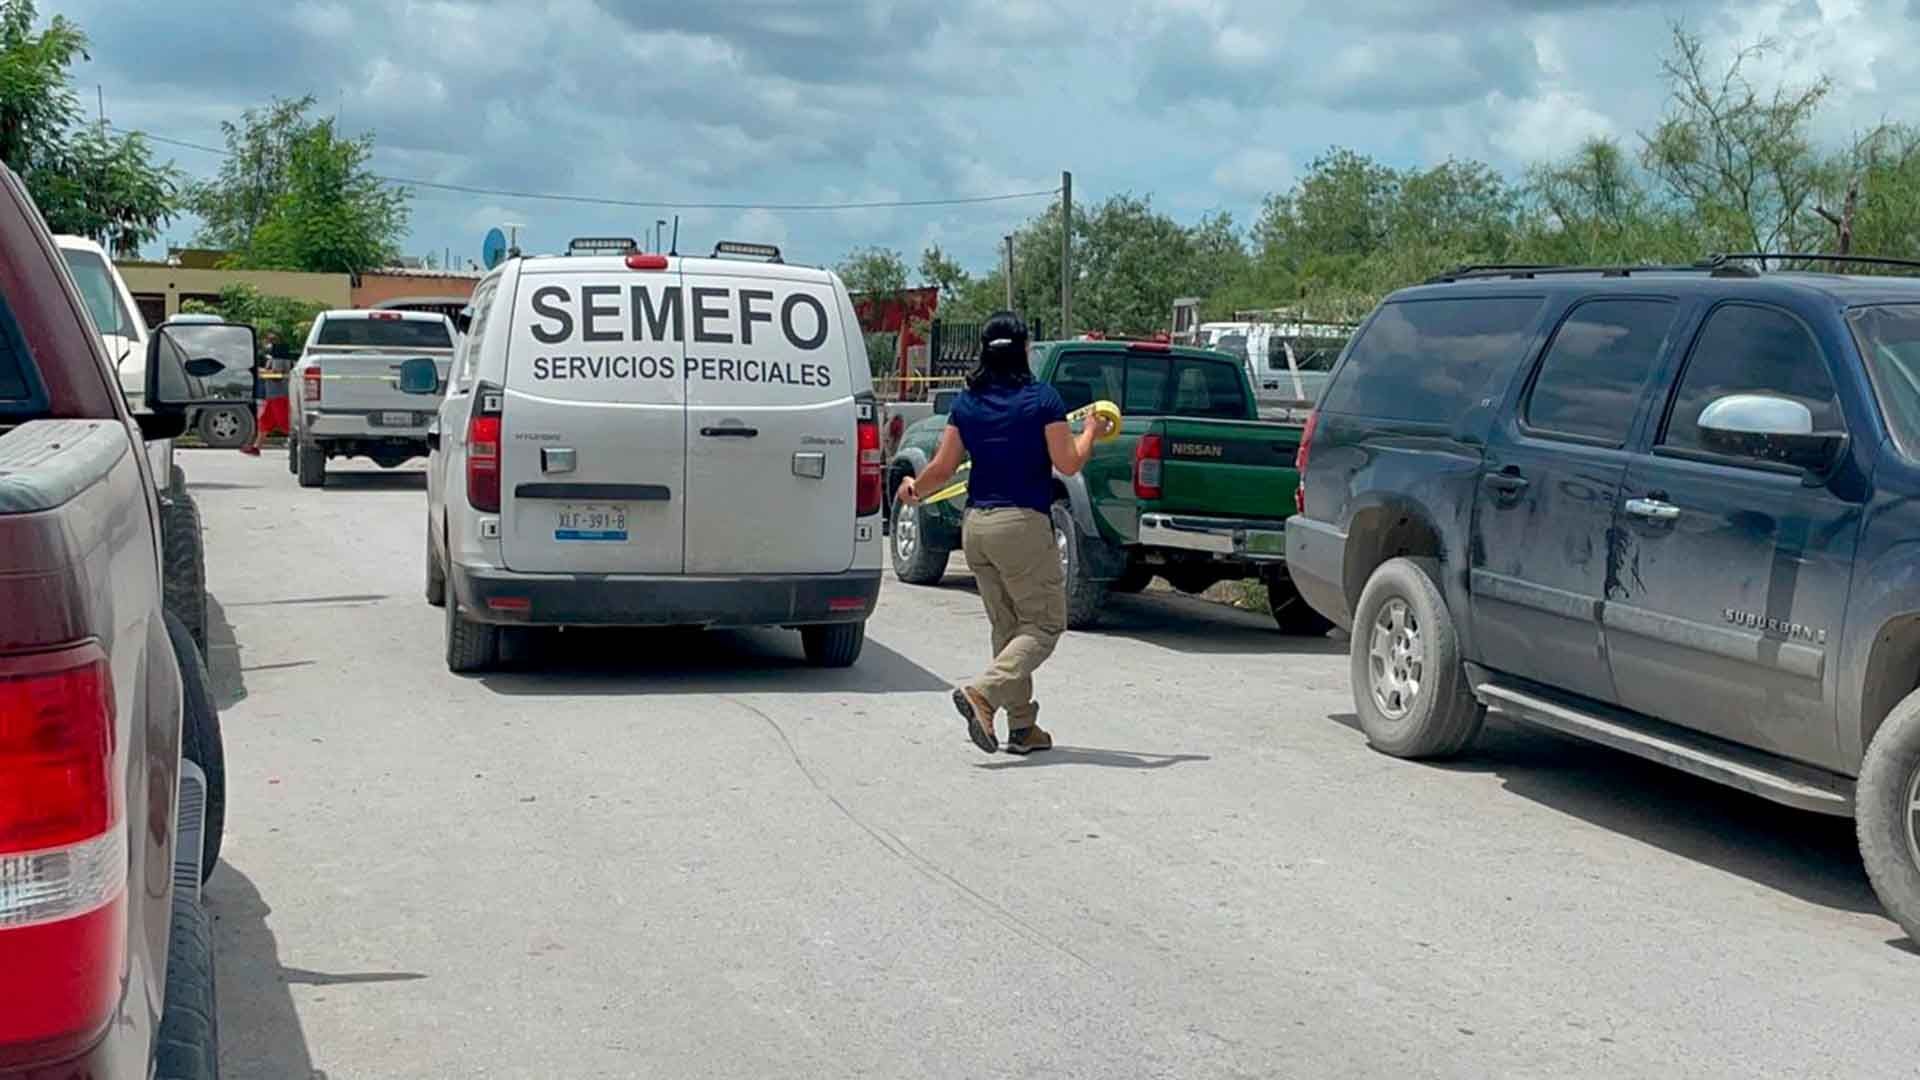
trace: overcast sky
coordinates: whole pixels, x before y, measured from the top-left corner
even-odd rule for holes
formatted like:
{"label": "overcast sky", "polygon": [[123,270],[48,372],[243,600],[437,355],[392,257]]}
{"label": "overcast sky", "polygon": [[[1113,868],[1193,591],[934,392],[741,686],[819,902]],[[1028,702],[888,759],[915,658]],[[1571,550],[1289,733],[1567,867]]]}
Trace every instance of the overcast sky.
{"label": "overcast sky", "polygon": [[[1769,34],[1782,46],[1762,76],[1833,74],[1837,92],[1823,119],[1830,139],[1883,118],[1920,121],[1920,0],[1480,0],[791,0],[171,0],[42,0],[42,12],[70,15],[90,34],[92,59],[74,72],[89,108],[100,85],[111,123],[217,147],[220,122],[273,97],[311,94],[351,132],[374,131],[378,173],[496,189],[683,203],[831,203],[979,197],[1054,188],[1069,168],[1080,202],[1132,190],[1183,221],[1222,208],[1246,224],[1261,201],[1332,143],[1403,165],[1474,156],[1512,171],[1600,132],[1632,140],[1661,110],[1658,63],[1676,17],[1722,48]],[[681,210],[682,248],[697,251],[722,238],[780,242],[793,262],[832,263],[854,245],[884,244],[910,253],[937,242],[976,269],[992,264],[999,237],[1046,204],[1044,199],[950,207],[845,211]],[[667,212],[417,190],[406,251],[477,258],[487,227],[521,221],[528,250],[560,250],[571,235],[643,235]],[[210,175],[217,157],[163,146],[190,175]],[[192,222],[176,222],[169,239],[186,242]]]}

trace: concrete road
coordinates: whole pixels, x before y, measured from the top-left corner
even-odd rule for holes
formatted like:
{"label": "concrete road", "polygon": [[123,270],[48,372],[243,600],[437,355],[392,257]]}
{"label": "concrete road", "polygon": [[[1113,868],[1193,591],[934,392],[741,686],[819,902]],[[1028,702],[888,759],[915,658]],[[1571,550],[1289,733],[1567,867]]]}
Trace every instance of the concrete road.
{"label": "concrete road", "polygon": [[231,793],[226,858],[209,887],[219,929],[223,1048],[228,1079],[332,1077],[1060,1077],[1913,1076],[1920,1057],[1920,958],[1876,909],[1845,822],[1809,817],[1542,733],[1498,726],[1472,757],[1446,768],[1402,763],[1368,751],[1353,725],[1343,645],[1281,638],[1255,617],[1170,595],[1119,601],[1110,630],[1068,636],[1039,682],[1058,751],[1029,761],[977,753],[946,701],[947,685],[982,665],[988,630],[963,572],[935,590],[887,584],[862,663],[847,673],[805,669],[795,634],[569,634],[548,643],[527,670],[470,680],[445,672],[440,614],[422,602],[424,493],[420,473],[343,465],[323,491],[299,491],[279,460],[207,451],[184,458],[205,515]]}

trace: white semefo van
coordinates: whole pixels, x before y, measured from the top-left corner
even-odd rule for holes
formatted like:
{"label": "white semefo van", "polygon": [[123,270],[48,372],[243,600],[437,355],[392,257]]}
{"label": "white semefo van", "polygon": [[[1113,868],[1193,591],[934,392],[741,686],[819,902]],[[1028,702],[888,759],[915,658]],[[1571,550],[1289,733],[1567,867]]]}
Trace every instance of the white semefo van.
{"label": "white semefo van", "polygon": [[[446,606],[447,665],[454,671],[482,670],[498,662],[503,628],[594,625],[772,626],[798,628],[810,663],[844,667],[857,660],[880,586],[882,498],[879,434],[865,349],[849,294],[832,272],[784,265],[773,248],[723,244],[712,259],[627,252],[510,259],[478,284],[436,423],[429,431],[428,602]],[[741,248],[765,255],[767,262],[717,256]]]}

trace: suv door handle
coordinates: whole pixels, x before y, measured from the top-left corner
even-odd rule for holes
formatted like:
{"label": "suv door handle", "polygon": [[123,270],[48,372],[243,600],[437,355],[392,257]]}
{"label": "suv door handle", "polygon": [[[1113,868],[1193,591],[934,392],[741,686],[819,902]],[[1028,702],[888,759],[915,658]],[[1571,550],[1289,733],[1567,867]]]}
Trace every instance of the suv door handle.
{"label": "suv door handle", "polygon": [[700,430],[700,434],[705,437],[715,438],[719,437],[752,438],[758,435],[757,428],[733,426],[727,427],[704,427]]}
{"label": "suv door handle", "polygon": [[1509,494],[1517,493],[1523,490],[1530,484],[1515,466],[1509,466],[1500,472],[1487,474],[1485,480],[1488,486],[1496,491]]}
{"label": "suv door handle", "polygon": [[1624,509],[1628,514],[1648,520],[1662,522],[1676,520],[1682,513],[1678,506],[1654,498],[1634,498],[1626,501]]}

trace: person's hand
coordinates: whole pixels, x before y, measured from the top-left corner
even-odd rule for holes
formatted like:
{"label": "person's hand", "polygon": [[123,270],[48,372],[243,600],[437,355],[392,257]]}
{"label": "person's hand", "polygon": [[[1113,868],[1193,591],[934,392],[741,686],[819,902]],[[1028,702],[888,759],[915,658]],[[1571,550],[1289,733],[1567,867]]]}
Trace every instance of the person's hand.
{"label": "person's hand", "polygon": [[1111,417],[1100,413],[1091,413],[1086,420],[1088,429],[1092,431],[1096,440],[1107,438],[1113,429]]}
{"label": "person's hand", "polygon": [[915,505],[920,501],[915,485],[914,477],[909,476],[903,478],[897,490],[895,501],[907,505]]}

